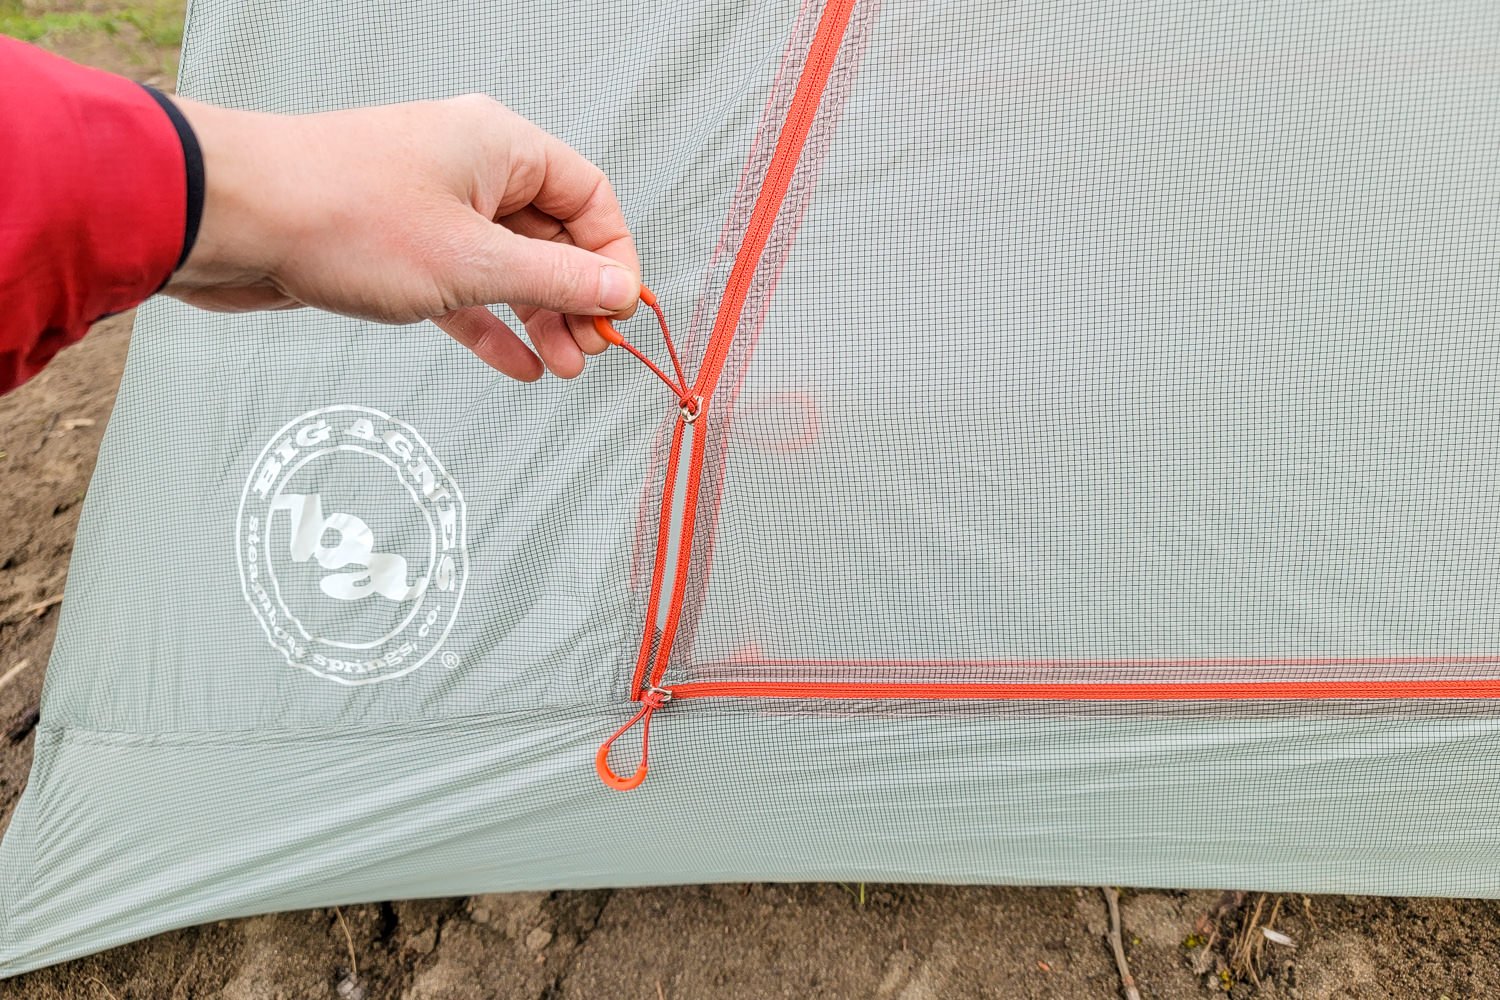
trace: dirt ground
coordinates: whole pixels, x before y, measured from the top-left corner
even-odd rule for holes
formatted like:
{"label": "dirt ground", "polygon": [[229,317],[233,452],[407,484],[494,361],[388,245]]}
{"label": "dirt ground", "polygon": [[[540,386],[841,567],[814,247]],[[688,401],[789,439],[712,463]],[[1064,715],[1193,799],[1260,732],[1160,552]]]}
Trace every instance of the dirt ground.
{"label": "dirt ground", "polygon": [[[182,930],[0,983],[4,1000],[303,1000],[488,1000],[492,998],[678,1000],[704,998],[1006,998],[1111,998],[1125,995],[1110,946],[1107,904],[1101,889],[805,885],[733,885],[613,891],[537,893],[378,904],[266,916]],[[1126,890],[1121,903],[1124,950],[1142,996],[1150,1000],[1210,997],[1435,1000],[1500,996],[1500,902]],[[126,316],[106,321],[35,381],[0,401],[0,673],[0,831],[8,823],[31,764],[32,730],[80,507],[115,395],[130,335]],[[162,84],[161,67],[175,66],[175,40],[130,29],[105,36],[82,31],[42,41],[76,58]],[[0,10],[95,10],[60,0],[0,0]],[[1294,945],[1273,942],[1263,928],[1288,936]]]}

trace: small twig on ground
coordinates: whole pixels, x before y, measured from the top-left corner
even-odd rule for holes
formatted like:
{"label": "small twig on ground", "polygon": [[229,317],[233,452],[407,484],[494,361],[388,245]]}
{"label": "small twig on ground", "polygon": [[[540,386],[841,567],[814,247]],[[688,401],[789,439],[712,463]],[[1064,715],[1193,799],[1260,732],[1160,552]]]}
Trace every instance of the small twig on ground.
{"label": "small twig on ground", "polygon": [[1264,964],[1264,954],[1266,950],[1266,943],[1270,938],[1268,931],[1274,931],[1282,904],[1283,897],[1277,896],[1266,922],[1262,927],[1260,938],[1257,942],[1256,955],[1257,964]]}
{"label": "small twig on ground", "polygon": [[357,961],[350,931],[339,907],[334,907],[337,919],[345,937],[350,961],[351,979],[356,981],[358,977]]}
{"label": "small twig on ground", "polygon": [[1219,929],[1216,923],[1211,929],[1207,939],[1198,951],[1198,956],[1194,962],[1194,972],[1198,975],[1207,975],[1216,964],[1216,957],[1213,949],[1219,935]]}
{"label": "small twig on ground", "polygon": [[40,717],[40,710],[38,705],[32,705],[6,730],[5,737],[8,742],[13,745],[22,742],[38,725]]}
{"label": "small twig on ground", "polygon": [[112,1000],[118,1000],[115,994],[109,989],[109,987],[95,976],[90,975],[85,977],[85,981],[95,984]]}
{"label": "small twig on ground", "polygon": [[655,983],[659,999],[660,1000],[665,1000],[665,993],[661,981],[657,980]]}
{"label": "small twig on ground", "polygon": [[1231,939],[1228,950],[1229,969],[1237,977],[1247,977],[1260,989],[1259,971],[1266,966],[1267,941],[1273,941],[1279,944],[1295,947],[1293,939],[1275,929],[1285,898],[1279,895],[1274,898],[1268,914],[1263,921],[1262,916],[1266,911],[1267,894],[1261,893],[1255,905]]}
{"label": "small twig on ground", "polygon": [[52,607],[61,603],[63,599],[63,594],[57,594],[37,603],[21,609],[4,620],[3,624],[17,624],[24,621],[28,618],[35,618],[39,617]]}
{"label": "small twig on ground", "polygon": [[1255,906],[1248,919],[1241,927],[1231,949],[1230,964],[1231,972],[1237,976],[1247,974],[1259,989],[1260,985],[1257,972],[1257,946],[1264,938],[1258,933],[1267,895],[1263,893],[1258,896]]}
{"label": "small twig on ground", "polygon": [[34,452],[39,452],[45,445],[60,417],[60,413],[54,412],[44,426],[40,436],[34,448]]}
{"label": "small twig on ground", "polygon": [[1142,1000],[1129,969],[1124,950],[1118,901],[1118,893],[1115,888],[1106,886],[1102,888],[1108,907],[1110,922],[1108,937],[1113,952],[1126,1000]]}
{"label": "small twig on ground", "polygon": [[3,690],[6,686],[20,675],[31,664],[29,659],[23,658],[8,670],[0,675],[0,690]]}
{"label": "small twig on ground", "polygon": [[28,607],[23,610],[23,615],[29,615],[33,617],[38,617],[54,606],[59,605],[63,600],[63,594],[60,593],[49,597]]}

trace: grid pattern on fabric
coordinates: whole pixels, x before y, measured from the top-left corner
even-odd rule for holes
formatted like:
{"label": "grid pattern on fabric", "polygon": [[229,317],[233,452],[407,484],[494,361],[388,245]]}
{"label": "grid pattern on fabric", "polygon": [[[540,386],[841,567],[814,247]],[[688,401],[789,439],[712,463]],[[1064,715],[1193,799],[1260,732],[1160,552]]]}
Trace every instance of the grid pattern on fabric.
{"label": "grid pattern on fabric", "polygon": [[[641,561],[634,518],[652,505],[651,438],[676,410],[671,398],[621,351],[594,360],[581,379],[520,386],[501,378],[428,326],[389,328],[312,313],[216,317],[159,301],[145,308],[97,475],[99,483],[80,540],[56,660],[68,664],[110,660],[106,674],[56,670],[47,709],[52,723],[139,732],[289,730],[479,716],[516,707],[619,703],[645,611],[631,572]],[[186,37],[181,92],[224,105],[299,113],[472,92],[488,93],[573,144],[610,174],[674,325],[687,330],[695,296],[712,296],[713,255],[797,9],[791,5],[750,5],[727,12],[662,4],[560,13],[544,2],[462,8],[440,3],[405,4],[349,21],[351,7],[237,6],[195,3]],[[293,529],[341,514],[360,518],[382,554],[401,557],[412,582],[432,563],[442,506],[406,501],[425,486],[401,467],[424,460],[464,507],[462,597],[445,605],[396,587],[359,601],[328,598],[329,572],[292,546]],[[254,483],[283,446],[295,471],[255,512]],[[424,640],[379,642],[424,628],[447,634],[423,663]],[[407,459],[380,443],[389,432],[421,442]],[[252,549],[263,565],[256,581],[238,566]],[[662,345],[639,323],[643,346],[659,355]],[[360,674],[354,670],[402,654],[406,659]],[[302,418],[332,406],[323,428]],[[171,468],[171,476],[142,478],[149,465]],[[296,444],[328,433],[320,450]],[[149,609],[173,608],[169,625]],[[365,418],[375,439],[358,439]]]}
{"label": "grid pattern on fabric", "polygon": [[1376,17],[1302,5],[1158,5],[1024,13],[980,4],[948,7],[943,15],[885,7],[810,201],[754,335],[737,337],[743,380],[729,413],[721,386],[696,527],[695,569],[667,681],[948,682],[1360,681],[1500,677],[1495,449],[1488,434],[1500,372],[1494,268],[1500,251],[1493,187],[1499,81],[1480,41],[1500,34],[1500,17],[1480,7],[1382,4]]}
{"label": "grid pattern on fabric", "polygon": [[[700,371],[709,349],[718,306],[739,257],[738,251],[771,164],[818,22],[818,4],[810,0],[801,0],[769,86],[769,91],[695,300],[680,352],[690,372]],[[658,585],[657,578],[675,566],[680,558],[682,501],[686,481],[674,465],[671,451],[678,423],[670,419],[663,423],[654,441],[647,481],[658,486],[642,505],[637,519],[637,560],[633,570],[633,583],[645,600]],[[647,605],[648,644],[662,625],[675,585],[669,585],[666,598],[656,609]],[[686,442],[696,430],[681,428]],[[676,496],[668,496],[669,478]]]}
{"label": "grid pattern on fabric", "polygon": [[[1500,896],[1495,839],[1500,763],[1496,689],[1497,294],[1500,8],[1467,2],[1020,4],[790,0],[769,4],[259,4],[195,0],[187,32],[181,91],[230,106],[298,112],[475,91],[490,93],[576,145],[610,173],[694,380],[723,362],[687,458],[669,470],[677,402],[624,351],[602,355],[577,382],[511,385],[429,328],[388,329],[311,312],[225,318],[157,302],[144,308],[79,532],[28,785],[0,847],[0,976],[179,926],[257,912],[444,894],[773,878],[1116,885]],[[340,602],[292,539],[335,512],[360,518],[385,553],[433,572],[429,604],[392,574],[380,598]],[[651,780],[627,795],[603,787],[588,764],[640,694],[641,644],[675,698],[651,731]],[[285,642],[355,661],[438,610],[442,641],[362,679],[290,664]],[[1166,681],[1212,692],[1242,682],[1314,685],[1308,698],[1144,700],[1139,685]],[[748,278],[731,280],[771,176],[787,182]],[[461,539],[468,576],[456,612],[440,566]],[[811,118],[789,123],[801,80],[829,71]],[[1016,686],[987,699],[935,700],[942,684]],[[812,53],[826,18],[846,15],[831,66]],[[1443,698],[1381,696],[1410,681],[1451,682]],[[1048,683],[1125,693],[1121,701],[1068,700]],[[774,151],[803,124],[807,135],[789,177]],[[659,360],[663,346],[645,321],[625,331]],[[663,503],[671,471],[699,504]],[[707,697],[774,683],[784,698]],[[887,684],[886,697],[849,697],[866,680]]]}

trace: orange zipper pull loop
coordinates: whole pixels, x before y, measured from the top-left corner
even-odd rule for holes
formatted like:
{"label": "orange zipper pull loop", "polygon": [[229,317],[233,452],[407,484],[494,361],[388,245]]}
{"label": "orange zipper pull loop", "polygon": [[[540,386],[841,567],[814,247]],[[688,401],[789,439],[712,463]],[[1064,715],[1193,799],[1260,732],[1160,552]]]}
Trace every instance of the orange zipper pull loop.
{"label": "orange zipper pull loop", "polygon": [[687,383],[673,339],[668,328],[667,320],[664,311],[655,295],[646,287],[642,286],[641,301],[649,307],[655,314],[663,335],[676,378],[681,390],[678,395],[680,399],[687,397]]}
{"label": "orange zipper pull loop", "polygon": [[690,422],[695,419],[701,407],[701,400],[697,401],[690,394],[677,351],[669,330],[665,314],[657,298],[648,287],[641,285],[640,301],[655,313],[669,353],[676,378],[675,382],[661,369],[632,344],[611,324],[608,317],[600,316],[593,317],[593,324],[596,330],[607,343],[624,348],[648,367],[676,396],[686,421]]}
{"label": "orange zipper pull loop", "polygon": [[[642,784],[646,777],[648,768],[649,734],[652,715],[671,699],[671,691],[650,686],[642,693],[640,710],[601,745],[596,754],[595,761],[596,771],[602,782],[609,787],[621,791],[631,790]],[[609,767],[608,756],[613,744],[638,723],[642,722],[642,739],[640,760],[635,772],[628,777],[621,777]]]}

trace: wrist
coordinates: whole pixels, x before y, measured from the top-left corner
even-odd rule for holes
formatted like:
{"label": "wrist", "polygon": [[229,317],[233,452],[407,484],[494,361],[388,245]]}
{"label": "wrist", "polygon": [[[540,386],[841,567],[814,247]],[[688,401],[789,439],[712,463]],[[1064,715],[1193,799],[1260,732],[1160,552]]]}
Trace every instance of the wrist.
{"label": "wrist", "polygon": [[290,232],[280,176],[285,167],[270,156],[273,126],[283,120],[271,115],[227,109],[178,97],[171,99],[196,141],[201,161],[202,208],[196,236],[167,287],[168,292],[210,287],[250,285],[259,283],[274,273]]}
{"label": "wrist", "polygon": [[141,85],[167,116],[176,134],[183,153],[185,190],[185,212],[181,250],[173,268],[173,274],[184,265],[195,245],[202,218],[205,193],[203,156],[196,135],[180,109],[169,97],[152,87]]}

